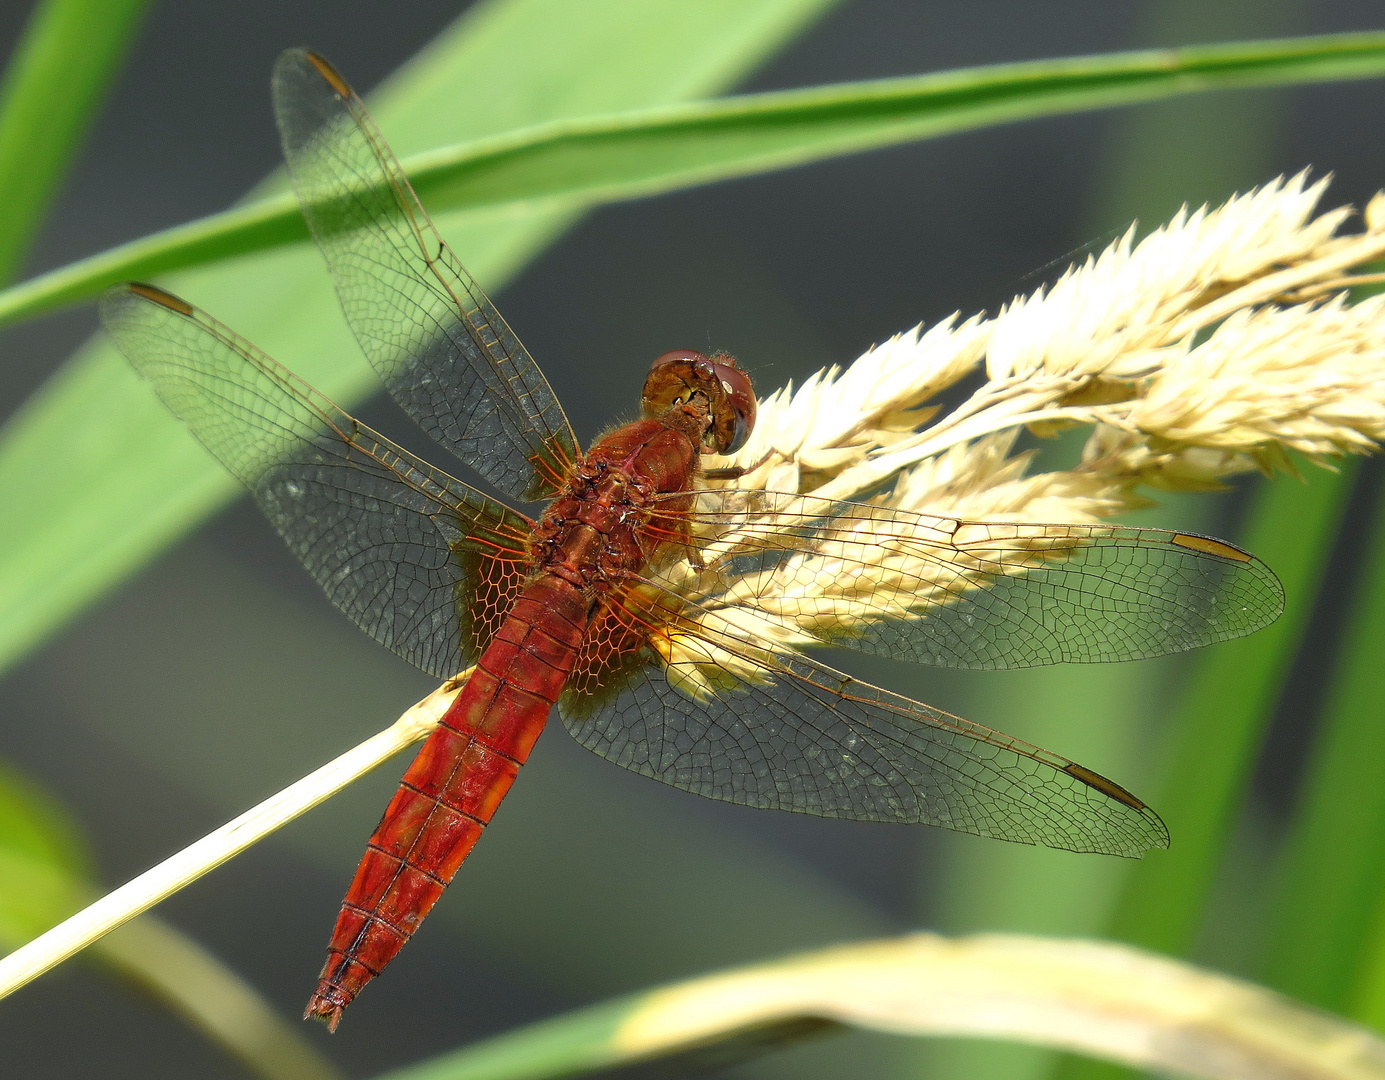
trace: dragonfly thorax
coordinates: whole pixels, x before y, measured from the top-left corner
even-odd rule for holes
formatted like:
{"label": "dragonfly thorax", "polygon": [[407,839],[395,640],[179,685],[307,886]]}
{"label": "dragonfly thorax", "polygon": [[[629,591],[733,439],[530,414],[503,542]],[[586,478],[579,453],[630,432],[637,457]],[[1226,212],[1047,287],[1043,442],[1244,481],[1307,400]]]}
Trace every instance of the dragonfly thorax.
{"label": "dragonfly thorax", "polygon": [[[563,491],[550,503],[531,536],[535,561],[541,572],[555,573],[597,596],[644,567],[653,551],[646,533],[652,507],[667,508],[667,494],[687,491],[694,483],[696,451],[694,442],[677,422],[688,417],[673,413],[661,417],[635,421],[608,434],[576,464]],[[675,499],[678,509],[684,509],[684,500]]]}

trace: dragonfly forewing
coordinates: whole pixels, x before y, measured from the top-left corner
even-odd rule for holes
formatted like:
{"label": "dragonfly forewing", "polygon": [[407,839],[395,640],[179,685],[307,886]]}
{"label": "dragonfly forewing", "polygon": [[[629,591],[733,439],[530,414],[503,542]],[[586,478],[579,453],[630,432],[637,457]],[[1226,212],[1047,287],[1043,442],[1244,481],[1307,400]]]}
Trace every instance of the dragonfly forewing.
{"label": "dragonfly forewing", "polygon": [[1282,587],[1264,562],[1225,542],[1193,534],[1103,525],[963,520],[783,493],[701,492],[698,511],[689,516],[690,531],[703,537],[702,567],[676,564],[665,570],[660,584],[683,597],[689,612],[715,612],[720,619],[738,624],[748,636],[829,645],[944,667],[979,669],[1032,667],[1064,662],[1110,662],[1161,656],[1243,636],[1272,622],[1283,608]]}
{"label": "dragonfly forewing", "polygon": [[400,406],[431,435],[503,492],[530,501],[554,495],[577,456],[577,445],[566,417],[541,370],[478,285],[441,238],[360,99],[326,61],[307,50],[295,49],[281,55],[273,76],[274,101],[284,154],[304,214],[332,274],[344,313],[366,355]]}

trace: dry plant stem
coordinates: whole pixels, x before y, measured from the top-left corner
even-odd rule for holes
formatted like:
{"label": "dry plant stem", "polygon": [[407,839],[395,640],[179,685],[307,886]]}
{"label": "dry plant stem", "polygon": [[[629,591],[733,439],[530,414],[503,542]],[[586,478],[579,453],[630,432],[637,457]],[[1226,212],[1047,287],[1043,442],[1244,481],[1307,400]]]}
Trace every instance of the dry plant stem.
{"label": "dry plant stem", "polygon": [[1288,292],[1284,297],[1287,302],[1298,303],[1326,295],[1354,288],[1378,284],[1385,284],[1385,272],[1372,274],[1353,274],[1337,277]]}
{"label": "dry plant stem", "polygon": [[1010,935],[981,935],[957,939],[922,934],[844,946],[669,986],[643,996],[611,1037],[622,1061],[658,1056],[805,1016],[905,1035],[993,1037],[1066,1049],[1139,1067],[1223,1080],[1378,1080],[1385,1077],[1385,1041],[1366,1029],[1299,1004],[1258,986],[1119,944]]}
{"label": "dry plant stem", "polygon": [[14,991],[271,834],[410,745],[425,737],[435,726],[464,683],[467,672],[449,681],[403,714],[394,724],[130,881],[0,960],[0,999]]}

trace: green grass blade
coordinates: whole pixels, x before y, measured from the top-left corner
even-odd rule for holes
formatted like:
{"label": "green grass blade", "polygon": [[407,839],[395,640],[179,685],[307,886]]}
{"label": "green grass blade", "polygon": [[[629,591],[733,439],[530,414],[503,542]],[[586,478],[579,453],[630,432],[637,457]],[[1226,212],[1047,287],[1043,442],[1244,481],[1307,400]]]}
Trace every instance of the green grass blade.
{"label": "green grass blade", "polygon": [[78,883],[89,878],[91,858],[77,826],[61,806],[45,792],[12,769],[0,763],[0,947],[11,948],[32,938],[80,906],[82,888]]}
{"label": "green grass blade", "polygon": [[307,227],[291,195],[281,194],[142,237],[40,275],[0,291],[0,327],[92,298],[113,284],[129,280],[147,280],[180,270],[304,241],[309,237]]}
{"label": "green grass blade", "polygon": [[1358,961],[1344,1010],[1349,1016],[1379,1031],[1385,1031],[1385,904],[1377,894],[1371,918],[1371,923],[1358,943]]}
{"label": "green grass blade", "polygon": [[[1117,665],[1063,665],[1025,671],[989,672],[958,708],[968,717],[1069,756],[1115,779],[1144,798],[1147,775],[1142,765],[1148,729],[1157,722],[1162,692],[1174,672],[1168,658]],[[1081,937],[1097,934],[1131,864],[1124,860],[982,841],[969,836],[941,836],[929,868],[942,885],[928,924],[952,933],[995,931]],[[943,1040],[921,1044],[918,1075],[950,1080],[1036,1080],[1051,1074],[1054,1052],[1016,1043]],[[1162,814],[1164,805],[1151,799],[1151,804]]]}
{"label": "green grass blade", "polygon": [[[1128,104],[1210,89],[1374,77],[1385,73],[1385,34],[1352,34],[1139,52],[973,68],[924,76],[851,83],[546,122],[496,136],[427,151],[404,162],[423,200],[436,213],[452,210],[507,212],[520,205],[569,210],[783,168],[852,152],[1028,118]],[[62,268],[0,294],[0,326],[85,298],[118,281],[145,277],[301,241],[307,236],[293,200],[281,195],[173,228]]]}
{"label": "green grass blade", "polygon": [[1286,609],[1275,624],[1248,638],[1223,644],[1198,656],[1182,703],[1172,719],[1171,748],[1163,790],[1148,796],[1165,817],[1174,840],[1169,850],[1149,853],[1128,877],[1108,927],[1109,936],[1176,955],[1186,955],[1194,943],[1211,887],[1284,682],[1305,631],[1337,533],[1354,469],[1349,466],[1337,474],[1308,467],[1304,484],[1287,479],[1261,484],[1241,541],[1274,568],[1286,588]]}
{"label": "green grass blade", "polygon": [[1380,775],[1385,756],[1385,721],[1380,690],[1380,649],[1385,640],[1385,511],[1376,515],[1371,543],[1361,569],[1325,699],[1320,730],[1281,863],[1264,972],[1267,983],[1315,1005],[1341,1012],[1351,1010],[1367,959],[1365,948],[1379,919],[1385,888],[1385,786]]}
{"label": "green grass blade", "polygon": [[[1351,461],[1340,473],[1306,468],[1306,483],[1283,479],[1261,484],[1240,540],[1275,569],[1286,589],[1285,611],[1276,623],[1252,636],[1208,649],[1195,660],[1179,706],[1173,715],[1163,785],[1146,796],[1166,820],[1172,840],[1169,850],[1151,852],[1128,872],[1101,935],[1178,956],[1188,955],[1194,946],[1267,730],[1307,625],[1334,544],[1355,469]],[[1134,1075],[1128,1070],[1088,1059],[1068,1059],[1060,1072],[1061,1080],[1103,1080]]]}
{"label": "green grass blade", "polygon": [[6,211],[0,217],[0,281],[7,281],[15,275],[54,197],[136,29],[149,0],[46,0],[35,7],[0,83],[0,186]]}
{"label": "green grass blade", "polygon": [[456,160],[451,149],[419,161],[418,181],[440,206],[458,208],[498,206],[522,199],[607,200],[662,192],[699,183],[757,173],[875,147],[1035,117],[1108,107],[1217,88],[1377,77],[1385,73],[1385,34],[1373,33],[1144,51],[988,66],[920,76],[858,82],[732,98],[520,132],[474,149],[471,163]]}
{"label": "green grass blade", "polygon": [[[29,402],[0,436],[0,503],[6,507],[7,543],[0,555],[0,666],[9,663],[63,620],[229,498],[235,490],[221,471],[164,412],[111,347],[96,341]],[[705,96],[740,77],[826,6],[824,0],[690,0],[655,5],[629,0],[572,5],[564,0],[514,0],[477,7],[395,78],[376,100],[376,116],[397,150],[404,154],[546,120]],[[210,309],[339,401],[355,401],[375,382],[344,325],[318,256],[303,245],[180,276],[167,283]],[[480,280],[494,288],[570,222],[570,215],[532,209],[484,222],[443,214],[438,225]]]}

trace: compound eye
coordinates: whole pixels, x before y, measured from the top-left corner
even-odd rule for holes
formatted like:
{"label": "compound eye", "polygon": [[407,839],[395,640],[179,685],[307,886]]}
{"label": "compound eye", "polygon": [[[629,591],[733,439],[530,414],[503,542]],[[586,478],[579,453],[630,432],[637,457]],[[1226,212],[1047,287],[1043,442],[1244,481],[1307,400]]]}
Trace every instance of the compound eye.
{"label": "compound eye", "polygon": [[715,419],[714,428],[718,453],[731,454],[743,447],[751,434],[756,420],[757,406],[755,394],[748,374],[735,365],[734,358],[719,355],[711,360],[714,377],[719,381],[723,394]]}
{"label": "compound eye", "polygon": [[654,360],[647,376],[642,397],[643,414],[648,417],[656,417],[662,415],[677,401],[685,399],[692,389],[691,378],[700,369],[704,369],[701,382],[706,383],[712,381],[709,362],[703,353],[692,350],[672,350],[662,354]]}
{"label": "compound eye", "polygon": [[695,350],[670,350],[656,358],[647,377],[642,397],[643,413],[648,417],[662,416],[677,403],[704,402],[710,413],[708,426],[700,439],[703,453],[733,453],[745,444],[754,425],[756,414],[756,402],[749,376],[737,366],[735,359],[721,351],[710,357]]}
{"label": "compound eye", "polygon": [[668,364],[683,362],[688,363],[707,363],[708,358],[703,353],[693,350],[671,350],[660,355],[652,362],[651,371]]}

